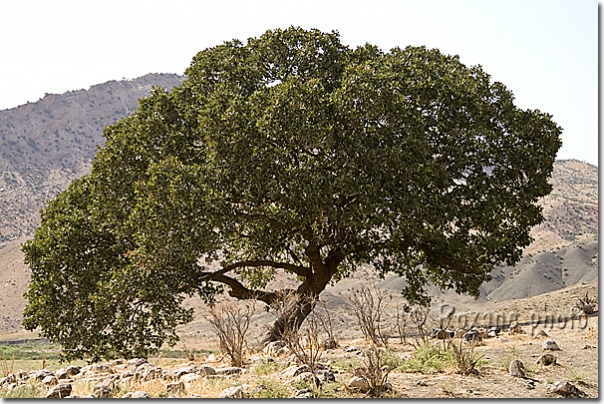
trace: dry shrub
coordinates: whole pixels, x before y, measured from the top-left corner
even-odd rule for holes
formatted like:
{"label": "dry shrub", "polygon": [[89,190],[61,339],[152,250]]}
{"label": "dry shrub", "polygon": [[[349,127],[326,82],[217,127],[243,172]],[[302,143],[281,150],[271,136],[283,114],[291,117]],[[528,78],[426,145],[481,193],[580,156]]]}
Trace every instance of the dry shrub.
{"label": "dry shrub", "polygon": [[321,344],[319,332],[319,322],[315,314],[311,313],[307,318],[303,327],[299,329],[292,327],[285,330],[283,337],[287,347],[295,356],[298,361],[308,366],[313,374],[318,370],[318,364],[322,355],[321,348]]}
{"label": "dry shrub", "polygon": [[407,320],[407,314],[401,306],[397,303],[395,322],[395,329],[400,339],[400,344],[406,344],[408,335]]}
{"label": "dry shrub", "polygon": [[578,302],[576,302],[574,307],[586,315],[592,314],[596,311],[596,307],[598,303],[597,297],[590,297],[588,292],[586,292],[585,297],[581,298],[581,297],[578,298]]}
{"label": "dry shrub", "polygon": [[326,336],[323,341],[323,348],[328,349],[333,349],[339,347],[338,340],[333,329],[333,325],[331,315],[324,300],[320,301],[322,311],[320,313],[316,313],[316,317],[322,330],[325,332]]}
{"label": "dry shrub", "polygon": [[[322,354],[321,349],[320,327],[321,321],[318,314],[313,311],[305,320],[301,327],[293,323],[286,326],[283,332],[282,339],[285,343],[287,347],[295,356],[298,361],[308,366],[313,374],[317,369],[319,360]],[[305,299],[312,299],[309,297],[296,295],[295,293],[290,292],[282,294],[279,305],[273,308],[277,316],[284,312],[291,312],[291,308],[301,304],[312,303]]]}
{"label": "dry shrub", "polygon": [[381,349],[374,344],[372,344],[366,351],[365,349],[362,364],[365,365],[354,370],[356,375],[365,379],[369,385],[369,389],[366,394],[373,397],[381,397],[388,389],[386,385],[390,372],[400,365],[402,360],[386,349]]}
{"label": "dry shrub", "polygon": [[403,305],[403,313],[409,315],[409,319],[416,329],[417,333],[415,336],[414,341],[408,341],[416,350],[423,346],[427,342],[428,334],[425,327],[430,311],[430,307],[426,305],[415,305],[411,306],[407,305]]}
{"label": "dry shrub", "polygon": [[464,348],[464,340],[462,339],[457,346],[453,341],[449,342],[449,348],[454,354],[454,358],[458,373],[464,375],[468,375],[474,372],[477,365],[484,355],[485,354],[478,356],[474,353],[474,349],[476,345],[476,341],[472,341],[467,343],[468,348]]}
{"label": "dry shrub", "polygon": [[381,327],[382,317],[387,306],[392,297],[385,294],[382,290],[378,289],[374,286],[368,286],[364,285],[358,290],[352,289],[348,298],[350,302],[350,306],[357,319],[359,326],[364,337],[368,340],[375,344],[387,346],[387,339],[382,333]]}
{"label": "dry shrub", "polygon": [[10,374],[14,374],[14,369],[15,357],[14,353],[12,356],[12,360],[10,364],[7,360],[6,355],[6,351],[5,353],[4,351],[2,360],[0,363],[0,372],[2,373],[2,377],[6,377]]}
{"label": "dry shrub", "polygon": [[205,317],[212,327],[219,340],[220,349],[230,360],[232,366],[241,367],[245,364],[246,339],[246,335],[249,328],[251,318],[255,312],[255,308],[253,302],[245,302],[244,304],[224,303],[218,306],[211,306],[209,310],[209,315]]}

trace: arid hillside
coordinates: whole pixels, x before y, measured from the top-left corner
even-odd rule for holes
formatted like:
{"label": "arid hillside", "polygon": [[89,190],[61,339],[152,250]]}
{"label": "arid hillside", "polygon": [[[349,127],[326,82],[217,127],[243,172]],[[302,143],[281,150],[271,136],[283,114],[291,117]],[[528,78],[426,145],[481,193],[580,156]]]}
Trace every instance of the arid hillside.
{"label": "arid hillside", "polygon": [[26,104],[12,109],[0,111],[0,213],[0,242],[14,240],[20,237],[30,235],[39,222],[39,210],[47,200],[66,188],[70,181],[89,172],[97,147],[104,144],[103,128],[132,113],[138,106],[138,99],[148,95],[153,87],[171,88],[181,83],[182,77],[171,74],[150,74],[134,80],[113,81],[93,86],[87,90],[74,91],[63,94],[48,94],[38,102]]}

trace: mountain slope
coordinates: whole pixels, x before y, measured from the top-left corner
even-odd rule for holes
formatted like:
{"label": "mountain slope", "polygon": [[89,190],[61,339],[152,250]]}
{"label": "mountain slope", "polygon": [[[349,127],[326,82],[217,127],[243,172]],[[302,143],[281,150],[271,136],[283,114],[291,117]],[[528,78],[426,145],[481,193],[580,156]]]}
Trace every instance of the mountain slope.
{"label": "mountain slope", "polygon": [[137,79],[126,81],[112,81],[94,86],[87,90],[75,91],[59,95],[49,94],[36,103],[29,103],[13,109],[0,111],[0,213],[0,242],[14,239],[30,234],[38,224],[38,212],[45,202],[67,187],[72,180],[89,172],[91,163],[99,146],[104,144],[102,133],[104,127],[131,113],[137,108],[138,99],[149,94],[152,87],[157,86],[169,89],[182,82],[182,77],[170,74],[150,74]]}

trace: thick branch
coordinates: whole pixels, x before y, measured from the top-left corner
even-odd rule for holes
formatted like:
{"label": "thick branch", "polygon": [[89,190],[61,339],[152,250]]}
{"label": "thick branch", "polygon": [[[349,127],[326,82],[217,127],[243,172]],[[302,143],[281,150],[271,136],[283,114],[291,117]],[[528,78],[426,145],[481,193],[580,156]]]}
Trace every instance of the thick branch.
{"label": "thick branch", "polygon": [[225,284],[231,288],[229,295],[241,300],[246,299],[254,299],[265,302],[270,305],[279,297],[275,292],[268,292],[259,290],[249,289],[237,280],[216,271],[216,272],[209,274],[211,280]]}

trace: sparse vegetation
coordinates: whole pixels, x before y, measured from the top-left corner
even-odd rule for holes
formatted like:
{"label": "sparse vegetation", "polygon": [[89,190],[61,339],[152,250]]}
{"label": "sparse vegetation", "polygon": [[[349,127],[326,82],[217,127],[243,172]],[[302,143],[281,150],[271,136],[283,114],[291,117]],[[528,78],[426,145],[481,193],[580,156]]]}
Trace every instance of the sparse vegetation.
{"label": "sparse vegetation", "polygon": [[[219,340],[220,348],[223,353],[229,357],[233,366],[242,367],[245,362],[245,357],[247,341],[246,337],[249,327],[251,318],[254,313],[254,306],[253,302],[245,302],[242,304],[222,304],[218,306],[211,306],[208,311],[209,315],[205,318],[211,325]],[[190,360],[195,360],[193,356]]]}
{"label": "sparse vegetation", "polygon": [[369,348],[365,350],[362,360],[362,366],[357,369],[357,375],[365,379],[369,385],[369,389],[366,394],[373,397],[381,397],[388,389],[386,386],[390,372],[402,364],[402,360],[387,349],[380,349],[375,344],[371,344]]}
{"label": "sparse vegetation", "polygon": [[364,337],[368,340],[375,344],[387,346],[387,339],[383,334],[381,328],[384,314],[391,297],[386,295],[385,292],[373,286],[362,285],[359,289],[352,289],[349,294],[348,298],[350,302],[350,306],[357,320],[357,323]]}

